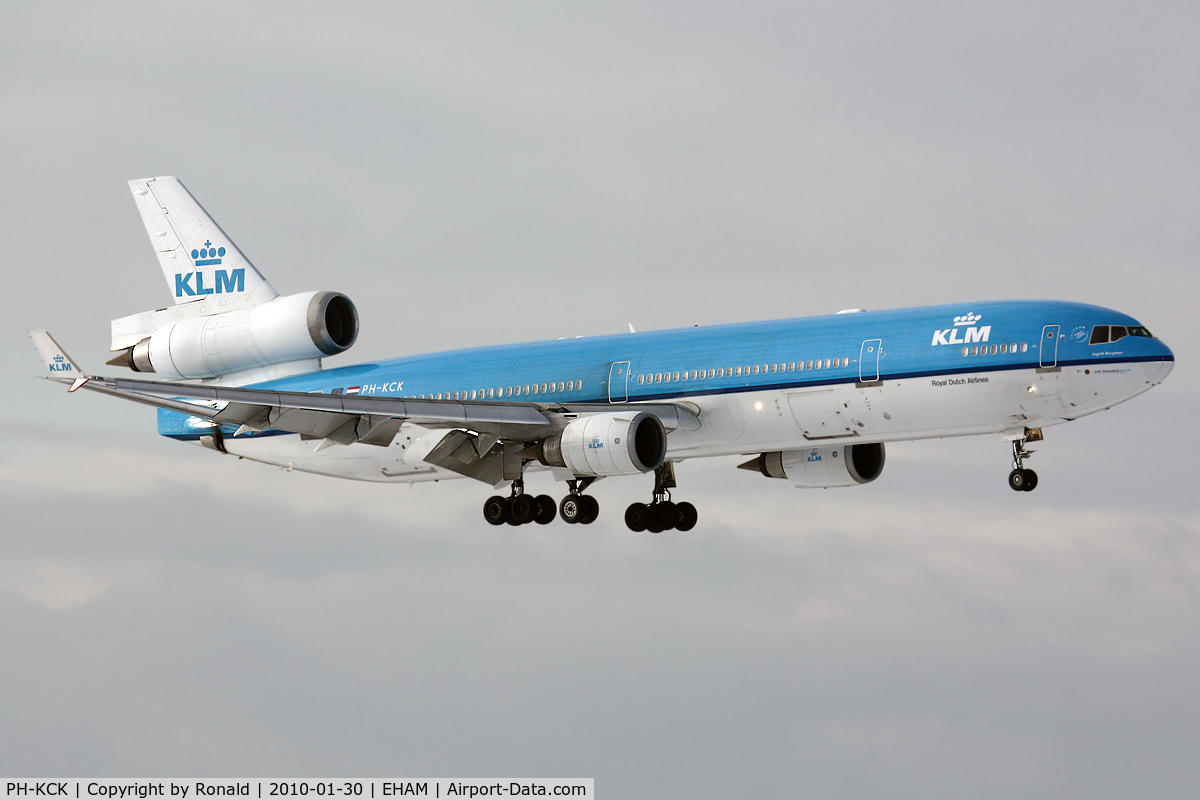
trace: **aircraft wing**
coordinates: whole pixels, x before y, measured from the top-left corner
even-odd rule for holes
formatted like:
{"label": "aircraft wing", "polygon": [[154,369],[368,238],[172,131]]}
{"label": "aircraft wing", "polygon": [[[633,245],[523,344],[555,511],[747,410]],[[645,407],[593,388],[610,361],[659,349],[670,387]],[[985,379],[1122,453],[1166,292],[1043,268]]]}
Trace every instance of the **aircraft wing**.
{"label": "aircraft wing", "polygon": [[[430,428],[456,428],[470,431],[489,441],[534,442],[563,429],[572,419],[592,414],[628,411],[648,412],[658,417],[666,430],[698,430],[700,420],[693,410],[677,404],[563,404],[499,401],[455,401],[356,395],[335,395],[87,376],[77,367],[45,331],[30,332],[47,366],[49,379],[72,382],[71,391],[82,388],[212,420],[215,425],[238,425],[238,432],[269,429],[297,433],[307,438],[322,440],[318,447],[357,442],[387,446],[404,421]],[[66,364],[70,372],[56,373],[58,364]]]}

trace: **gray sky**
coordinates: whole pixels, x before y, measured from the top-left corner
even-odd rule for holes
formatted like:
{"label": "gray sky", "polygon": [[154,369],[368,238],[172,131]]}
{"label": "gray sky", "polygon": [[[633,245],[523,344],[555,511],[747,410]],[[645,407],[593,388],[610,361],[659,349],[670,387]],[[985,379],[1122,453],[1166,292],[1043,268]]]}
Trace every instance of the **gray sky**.
{"label": "gray sky", "polygon": [[[1199,788],[1200,522],[1193,484],[1197,273],[1200,106],[1200,8],[1193,3],[1045,3],[943,4],[392,4],[14,5],[0,28],[0,269],[11,298],[3,318],[0,498],[0,773],[27,776],[593,776],[603,797],[1129,797],[1194,797]],[[151,410],[39,382],[25,329],[46,326],[89,369],[104,364],[110,319],[166,305],[168,296],[124,181],[177,174],[280,291],[344,290],[364,320],[358,345],[330,365],[451,347],[676,326],[979,299],[1058,298],[1098,303],[1131,313],[1172,345],[1180,360],[1165,385],[1110,412],[1049,430],[1034,462],[1041,486],[1028,496],[1007,489],[1007,446],[989,437],[894,445],[881,480],[860,489],[805,492],[734,469],[735,459],[681,465],[678,497],[699,505],[702,523],[689,535],[632,535],[620,521],[625,504],[649,495],[649,478],[604,480],[596,525],[494,530],[482,522],[483,485],[373,486],[287,473],[159,439]],[[544,475],[533,488],[562,494]]]}

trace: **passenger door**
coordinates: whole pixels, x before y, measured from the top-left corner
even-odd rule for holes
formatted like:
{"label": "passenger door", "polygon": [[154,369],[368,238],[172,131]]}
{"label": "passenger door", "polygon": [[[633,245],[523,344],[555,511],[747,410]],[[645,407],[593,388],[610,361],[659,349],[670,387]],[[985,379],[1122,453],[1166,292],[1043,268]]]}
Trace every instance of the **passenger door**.
{"label": "passenger door", "polygon": [[628,382],[630,375],[630,361],[612,362],[608,384],[609,403],[623,403],[628,401]]}
{"label": "passenger door", "polygon": [[1054,368],[1057,364],[1057,353],[1060,331],[1060,325],[1055,324],[1044,326],[1041,341],[1039,345],[1039,360],[1041,368]]}

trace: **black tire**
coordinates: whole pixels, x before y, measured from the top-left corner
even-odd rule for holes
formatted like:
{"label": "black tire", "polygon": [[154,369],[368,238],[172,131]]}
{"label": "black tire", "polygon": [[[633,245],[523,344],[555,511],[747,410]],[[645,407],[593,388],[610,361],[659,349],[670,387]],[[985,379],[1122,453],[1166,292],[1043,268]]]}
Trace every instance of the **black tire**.
{"label": "black tire", "polygon": [[1032,470],[1023,470],[1026,474],[1025,486],[1023,487],[1023,491],[1030,492],[1036,488],[1038,484],[1038,477],[1036,472]]}
{"label": "black tire", "polygon": [[521,494],[510,499],[510,523],[516,525],[523,525],[533,520],[536,508],[534,498],[527,495]]}
{"label": "black tire", "polygon": [[680,531],[688,531],[695,527],[698,520],[698,513],[694,505],[688,502],[684,502],[676,505],[675,509],[676,519],[675,528]]}
{"label": "black tire", "polygon": [[591,524],[597,519],[600,510],[598,502],[595,497],[588,495],[584,495],[580,497],[580,502],[584,509],[583,517],[580,520],[581,524]]}
{"label": "black tire", "polygon": [[487,522],[493,525],[501,525],[508,522],[510,513],[508,499],[500,496],[493,496],[486,501],[483,507],[483,513]]}
{"label": "black tire", "polygon": [[549,524],[557,517],[557,505],[553,499],[547,495],[542,495],[535,498],[535,509],[533,517],[533,521],[541,525]]}
{"label": "black tire", "polygon": [[574,494],[569,494],[562,499],[559,505],[559,514],[563,521],[569,524],[575,524],[581,521],[584,510],[581,501],[583,496]]}
{"label": "black tire", "polygon": [[1025,491],[1027,482],[1027,470],[1015,469],[1010,472],[1008,479],[1008,485],[1015,491]]}
{"label": "black tire", "polygon": [[643,503],[637,502],[628,506],[625,515],[625,523],[630,530],[636,532],[642,532],[646,530],[649,519],[649,509],[647,505]]}
{"label": "black tire", "polygon": [[656,526],[661,531],[670,530],[674,528],[676,524],[676,505],[671,501],[667,500],[662,502],[651,505],[650,510],[651,516]]}

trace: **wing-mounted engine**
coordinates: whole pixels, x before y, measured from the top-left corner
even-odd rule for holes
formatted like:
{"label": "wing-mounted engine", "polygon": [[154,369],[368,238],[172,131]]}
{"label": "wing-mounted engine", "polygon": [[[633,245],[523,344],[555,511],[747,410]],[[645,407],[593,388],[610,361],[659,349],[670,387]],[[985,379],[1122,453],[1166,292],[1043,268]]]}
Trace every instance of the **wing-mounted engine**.
{"label": "wing-mounted engine", "polygon": [[[199,316],[186,315],[185,306],[138,315],[113,322],[113,350],[120,353],[107,363],[131,368],[138,372],[153,372],[169,380],[216,377],[272,365],[310,361],[343,352],[355,343],[359,328],[357,310],[349,298],[340,293],[325,291],[283,296],[249,308]],[[126,345],[133,338],[137,344]]]}
{"label": "wing-mounted engine", "polygon": [[540,461],[547,466],[565,467],[578,476],[611,476],[644,473],[657,469],[663,462],[666,452],[666,430],[658,417],[646,412],[594,413],[574,420],[559,433],[542,439]]}
{"label": "wing-mounted engine", "polygon": [[883,469],[885,461],[885,449],[882,443],[816,447],[800,450],[768,452],[738,467],[760,472],[767,477],[790,480],[799,488],[822,488],[852,486],[868,483],[878,478]]}

